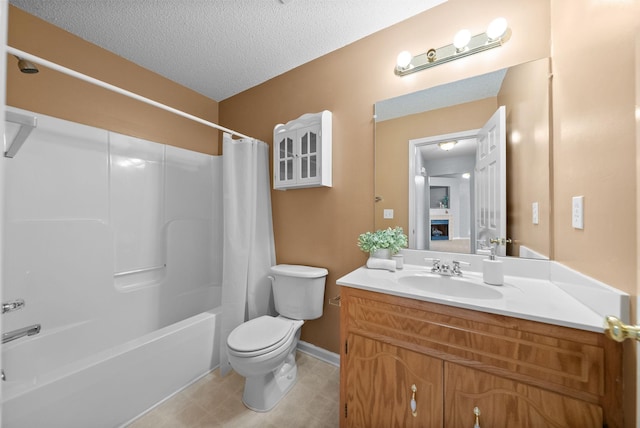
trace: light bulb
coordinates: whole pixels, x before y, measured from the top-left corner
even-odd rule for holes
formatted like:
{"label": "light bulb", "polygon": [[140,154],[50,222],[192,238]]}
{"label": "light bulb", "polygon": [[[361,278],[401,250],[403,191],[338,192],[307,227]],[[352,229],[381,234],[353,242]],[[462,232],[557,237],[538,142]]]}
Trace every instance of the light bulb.
{"label": "light bulb", "polygon": [[500,17],[493,20],[489,25],[487,29],[486,33],[489,39],[493,41],[498,39],[504,35],[507,29],[508,25],[506,19],[502,17]]}
{"label": "light bulb", "polygon": [[447,141],[449,142],[444,142],[438,143],[438,145],[441,149],[445,151],[449,151],[454,148],[454,147],[457,143],[457,141]]}
{"label": "light bulb", "polygon": [[406,69],[410,64],[413,57],[411,53],[408,51],[403,51],[398,54],[397,59],[397,65],[398,69]]}
{"label": "light bulb", "polygon": [[453,44],[457,51],[461,51],[467,46],[470,41],[471,37],[471,35],[470,31],[466,29],[462,29],[456,33],[453,40]]}

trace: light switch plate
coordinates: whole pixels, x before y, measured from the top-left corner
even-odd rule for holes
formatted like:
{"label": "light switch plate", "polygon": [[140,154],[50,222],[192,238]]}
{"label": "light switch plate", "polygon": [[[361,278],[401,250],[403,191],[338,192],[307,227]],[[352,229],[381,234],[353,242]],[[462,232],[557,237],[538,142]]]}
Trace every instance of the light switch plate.
{"label": "light switch plate", "polygon": [[383,214],[383,218],[386,219],[393,219],[394,215],[394,210],[392,209],[384,209]]}
{"label": "light switch plate", "polygon": [[572,198],[572,224],[573,228],[578,229],[584,229],[584,196],[576,196]]}
{"label": "light switch plate", "polygon": [[535,225],[539,224],[539,206],[538,202],[533,202],[532,205],[532,223]]}

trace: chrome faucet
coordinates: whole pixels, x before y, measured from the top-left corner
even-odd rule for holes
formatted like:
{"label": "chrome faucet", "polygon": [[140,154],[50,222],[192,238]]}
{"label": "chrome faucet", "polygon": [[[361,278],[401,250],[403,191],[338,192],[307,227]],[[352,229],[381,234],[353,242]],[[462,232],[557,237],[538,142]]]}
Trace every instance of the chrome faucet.
{"label": "chrome faucet", "polygon": [[461,269],[460,268],[461,265],[469,266],[471,264],[467,262],[457,261],[454,260],[452,263],[453,264],[452,273],[453,275],[458,276],[462,276],[463,273]]}
{"label": "chrome faucet", "polygon": [[470,263],[453,260],[450,265],[447,263],[443,263],[440,259],[430,258],[425,258],[425,261],[431,261],[432,265],[431,272],[446,276],[462,276],[463,273],[460,267],[462,265],[470,265]]}
{"label": "chrome faucet", "polygon": [[2,334],[2,344],[18,339],[25,336],[31,336],[39,333],[41,328],[41,324],[36,324],[18,329]]}
{"label": "chrome faucet", "polygon": [[434,258],[427,258],[423,259],[427,262],[429,262],[429,260],[432,264],[431,272],[434,273],[440,273],[441,269],[441,267],[440,263],[441,263],[440,259]]}
{"label": "chrome faucet", "polygon": [[22,299],[17,299],[15,300],[10,302],[2,303],[2,314],[9,312],[10,312],[21,309],[25,306],[25,301]]}

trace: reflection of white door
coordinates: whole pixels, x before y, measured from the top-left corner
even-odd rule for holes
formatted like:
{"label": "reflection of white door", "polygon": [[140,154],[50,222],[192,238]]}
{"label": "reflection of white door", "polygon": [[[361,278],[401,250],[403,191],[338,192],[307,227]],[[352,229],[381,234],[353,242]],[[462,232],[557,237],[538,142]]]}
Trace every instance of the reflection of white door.
{"label": "reflection of white door", "polygon": [[[476,175],[476,241],[489,243],[491,238],[506,238],[506,128],[505,107],[501,106],[483,127],[478,134],[478,145],[475,171]],[[496,249],[496,255],[506,255],[506,246],[500,244]]]}

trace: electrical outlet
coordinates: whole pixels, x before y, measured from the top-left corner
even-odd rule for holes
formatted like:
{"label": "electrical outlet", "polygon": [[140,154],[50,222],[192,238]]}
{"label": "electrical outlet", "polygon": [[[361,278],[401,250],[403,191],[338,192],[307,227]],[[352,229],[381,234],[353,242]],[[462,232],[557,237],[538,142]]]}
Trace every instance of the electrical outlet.
{"label": "electrical outlet", "polygon": [[573,228],[578,229],[584,229],[584,196],[576,196],[572,198],[572,224]]}
{"label": "electrical outlet", "polygon": [[386,219],[393,219],[394,215],[394,210],[392,209],[384,209],[383,214],[383,218]]}
{"label": "electrical outlet", "polygon": [[539,224],[539,206],[538,202],[534,202],[533,204],[532,202],[532,223],[535,225]]}

